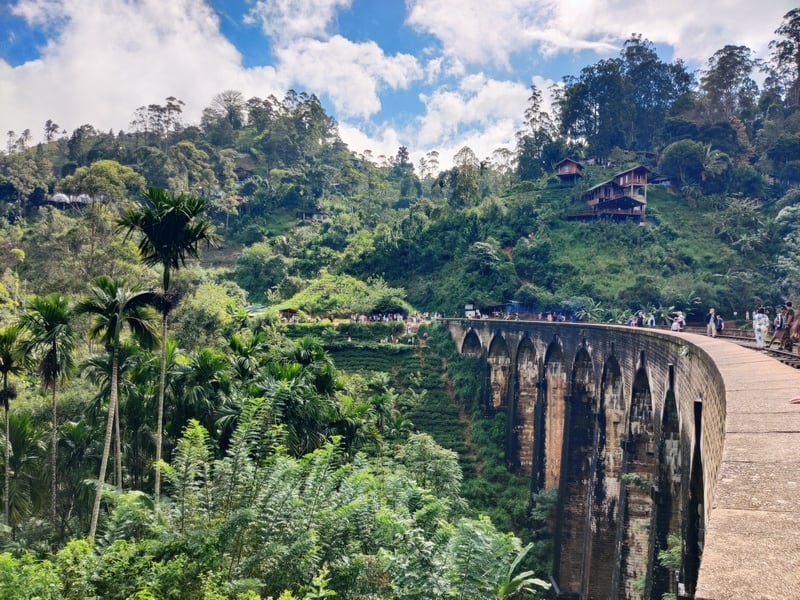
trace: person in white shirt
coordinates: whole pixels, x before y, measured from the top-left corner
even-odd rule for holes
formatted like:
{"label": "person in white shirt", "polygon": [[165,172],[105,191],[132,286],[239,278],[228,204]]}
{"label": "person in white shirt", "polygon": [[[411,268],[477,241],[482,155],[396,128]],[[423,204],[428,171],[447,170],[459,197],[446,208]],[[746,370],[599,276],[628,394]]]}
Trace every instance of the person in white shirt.
{"label": "person in white shirt", "polygon": [[764,307],[759,307],[753,316],[753,328],[757,350],[764,350],[766,347],[766,336],[769,331],[769,318]]}
{"label": "person in white shirt", "polygon": [[715,310],[712,306],[709,310],[707,317],[707,335],[712,337],[716,337],[717,332],[716,323],[716,315]]}

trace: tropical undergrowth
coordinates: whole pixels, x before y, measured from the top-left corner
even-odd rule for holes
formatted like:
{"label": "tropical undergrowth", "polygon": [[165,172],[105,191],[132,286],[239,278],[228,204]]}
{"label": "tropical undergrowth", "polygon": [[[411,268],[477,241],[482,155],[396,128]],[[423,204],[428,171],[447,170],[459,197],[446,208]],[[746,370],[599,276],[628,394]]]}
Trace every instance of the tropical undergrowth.
{"label": "tropical undergrowth", "polygon": [[49,559],[39,560],[29,553],[0,555],[0,594],[5,598],[119,598],[317,598],[316,592],[350,598],[461,598],[468,590],[470,598],[492,598],[498,581],[523,548],[515,535],[500,532],[487,517],[468,517],[460,493],[460,472],[455,455],[439,447],[425,434],[412,435],[404,446],[374,458],[361,454],[349,459],[335,439],[303,457],[290,456],[283,448],[283,428],[268,425],[269,401],[255,398],[247,404],[225,456],[215,459],[209,433],[195,420],[187,424],[170,464],[163,467],[171,499],[157,518],[145,494],[111,492],[107,498],[110,513],[104,521],[95,548],[83,539],[74,539]]}

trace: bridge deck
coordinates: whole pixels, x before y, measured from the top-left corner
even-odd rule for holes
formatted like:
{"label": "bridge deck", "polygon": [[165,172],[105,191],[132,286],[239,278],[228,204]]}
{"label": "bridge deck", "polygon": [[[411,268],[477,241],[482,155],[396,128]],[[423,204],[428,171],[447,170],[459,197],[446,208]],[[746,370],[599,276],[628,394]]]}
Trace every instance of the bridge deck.
{"label": "bridge deck", "polygon": [[726,397],[726,431],[722,462],[705,543],[696,598],[700,600],[747,599],[781,599],[800,598],[800,404],[792,404],[790,400],[800,397],[800,376],[796,370],[766,355],[725,340],[683,333],[687,339],[713,356],[725,383]]}

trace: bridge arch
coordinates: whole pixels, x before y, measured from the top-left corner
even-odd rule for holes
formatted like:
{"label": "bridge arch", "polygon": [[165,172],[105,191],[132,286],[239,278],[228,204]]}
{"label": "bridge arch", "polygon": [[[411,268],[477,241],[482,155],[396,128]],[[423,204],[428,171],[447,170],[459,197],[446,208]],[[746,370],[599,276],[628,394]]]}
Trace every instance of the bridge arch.
{"label": "bridge arch", "polygon": [[[651,542],[650,529],[653,510],[652,493],[656,466],[652,399],[650,382],[645,367],[641,366],[636,373],[633,384],[626,439],[624,440],[623,475],[624,484],[620,496],[623,510],[622,537],[623,542],[621,555],[619,592],[627,598],[637,597],[648,582],[650,548]],[[630,552],[635,548],[647,549],[646,551]]]}
{"label": "bridge arch", "polygon": [[660,429],[657,463],[657,471],[653,493],[654,505],[654,543],[652,565],[652,589],[651,596],[659,598],[668,593],[678,595],[677,582],[681,565],[673,565],[659,559],[659,552],[670,551],[680,550],[682,501],[681,490],[685,489],[683,466],[684,461],[682,447],[680,422],[674,387],[674,367],[670,365],[667,391],[664,398]]}
{"label": "bridge arch", "polygon": [[577,351],[573,361],[567,398],[564,441],[565,449],[565,463],[562,467],[559,508],[563,511],[558,519],[559,527],[557,536],[554,574],[567,589],[585,589],[586,584],[583,580],[584,566],[589,551],[591,532],[591,522],[589,518],[591,511],[593,469],[597,436],[597,409],[596,376],[593,361],[586,347],[581,345]]}
{"label": "bridge arch", "polygon": [[544,393],[543,419],[545,432],[544,436],[543,461],[543,480],[542,484],[545,489],[558,486],[561,478],[561,464],[566,418],[566,368],[563,348],[557,338],[548,345],[544,361],[544,375],[543,379]]}
{"label": "bridge arch", "polygon": [[590,510],[591,528],[595,532],[589,541],[586,589],[590,598],[610,598],[618,559],[619,499],[623,457],[623,442],[625,435],[626,412],[622,369],[616,356],[612,354],[605,362],[602,373],[597,412],[597,439],[595,452],[596,456],[593,475],[593,492]]}
{"label": "bridge arch", "polygon": [[483,352],[480,339],[474,330],[470,329],[466,334],[461,345],[461,354],[476,358],[482,356]]}
{"label": "bridge arch", "polygon": [[540,373],[537,357],[536,348],[533,341],[529,336],[525,336],[519,344],[516,353],[516,371],[513,379],[515,386],[513,397],[513,409],[511,413],[513,437],[512,442],[513,446],[511,456],[516,458],[511,460],[518,471],[525,475],[531,476],[533,472],[533,462],[535,438],[535,418],[537,407]]}
{"label": "bridge arch", "polygon": [[508,345],[504,337],[498,334],[494,336],[489,347],[487,358],[487,362],[489,366],[489,409],[496,411],[502,410],[506,408],[506,401],[508,389],[509,376],[511,364],[511,357]]}
{"label": "bridge arch", "polygon": [[700,567],[705,541],[706,488],[705,481],[706,473],[704,467],[704,461],[702,442],[703,416],[703,402],[697,399],[693,404],[694,412],[694,431],[688,490],[688,503],[686,520],[684,524],[683,579],[687,591],[691,594],[695,592],[698,584]]}

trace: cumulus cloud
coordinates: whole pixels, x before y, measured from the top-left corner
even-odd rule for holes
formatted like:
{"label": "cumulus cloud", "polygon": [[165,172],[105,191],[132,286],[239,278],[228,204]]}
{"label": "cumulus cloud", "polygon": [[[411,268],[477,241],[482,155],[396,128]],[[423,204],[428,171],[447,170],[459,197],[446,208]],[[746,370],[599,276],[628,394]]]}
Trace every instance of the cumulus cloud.
{"label": "cumulus cloud", "polygon": [[65,18],[65,0],[31,0],[26,2],[20,2],[16,5],[12,7],[12,12],[16,15],[24,19],[28,22],[34,24],[51,26],[61,21]]}
{"label": "cumulus cloud", "polygon": [[[40,58],[14,68],[0,60],[0,104],[9,108],[0,114],[2,131],[30,129],[36,134],[49,118],[69,131],[87,122],[102,130],[127,128],[136,107],[161,102],[170,95],[186,101],[185,121],[198,123],[202,109],[209,105],[214,95],[225,89],[237,89],[247,97],[275,95],[280,97],[291,87],[329,97],[337,118],[368,117],[381,109],[380,93],[384,88],[404,89],[425,74],[414,56],[406,54],[387,56],[375,42],[355,43],[336,35],[322,41],[302,36],[275,49],[276,62],[268,66],[243,68],[241,53],[221,34],[218,18],[205,0],[96,0],[89,7],[80,0],[20,0],[13,11],[31,24],[58,32],[42,50]],[[309,33],[322,31],[335,8],[350,5],[347,0],[260,3],[252,9],[263,17],[280,13],[283,19],[295,20],[294,30]]]}
{"label": "cumulus cloud", "polygon": [[382,87],[405,89],[414,81],[423,76],[423,70],[414,56],[403,54],[388,57],[375,42],[355,43],[337,35],[326,41],[302,39],[276,52],[282,65],[293,72],[295,80],[304,88],[327,94],[342,118],[360,116],[365,118],[379,111],[381,107],[379,93]]}
{"label": "cumulus cloud", "polygon": [[425,114],[420,117],[415,127],[414,148],[438,148],[442,157],[442,165],[453,155],[448,153],[454,146],[456,151],[465,144],[470,146],[478,156],[487,156],[499,146],[510,146],[514,144],[514,134],[523,115],[530,88],[518,82],[504,81],[488,78],[482,73],[464,77],[454,89],[441,89],[420,98],[426,107]]}
{"label": "cumulus cloud", "polygon": [[324,37],[328,26],[335,16],[338,10],[350,8],[351,0],[257,0],[245,19],[249,22],[258,22],[266,34],[280,45],[297,38],[310,37]]}
{"label": "cumulus cloud", "polygon": [[266,95],[285,92],[286,84],[273,67],[243,70],[239,51],[221,34],[216,14],[202,0],[137,0],[96,0],[89,5],[80,0],[23,0],[15,6],[15,13],[34,23],[58,26],[60,33],[42,49],[40,58],[14,68],[0,60],[0,127],[3,131],[29,128],[36,134],[48,118],[69,130],[88,122],[100,129],[126,129],[136,107],[160,102],[172,95],[187,102],[186,119],[198,123],[201,110],[223,89],[239,89]]}
{"label": "cumulus cloud", "polygon": [[667,44],[673,48],[676,56],[701,65],[717,50],[728,44],[747,46],[762,58],[768,57],[767,47],[784,14],[796,5],[795,0],[773,0],[767,3],[748,0],[722,0],[712,7],[696,0],[672,0],[667,11],[663,0],[642,0],[633,6],[626,0],[599,0],[589,3],[578,0],[548,0],[548,27],[563,34],[566,38],[575,40],[598,39],[624,41],[633,33],[640,33],[657,45]]}
{"label": "cumulus cloud", "polygon": [[531,15],[536,13],[530,9],[531,0],[508,0],[497,3],[487,3],[483,0],[408,0],[407,24],[439,39],[445,54],[473,64],[495,64],[508,67],[510,53],[519,49],[524,39],[524,30],[530,26]]}
{"label": "cumulus cloud", "polygon": [[378,158],[382,156],[386,157],[395,156],[399,147],[408,143],[402,141],[401,134],[393,127],[386,124],[381,125],[368,133],[364,131],[363,126],[346,122],[339,123],[339,135],[352,151],[361,154],[369,154],[374,162],[379,162]]}
{"label": "cumulus cloud", "polygon": [[[487,158],[498,148],[513,148],[516,142],[515,133],[519,127],[530,92],[530,86],[521,83],[493,79],[481,73],[464,77],[451,88],[440,88],[429,94],[421,94],[420,99],[425,106],[425,112],[407,127],[398,128],[384,124],[377,127],[367,135],[361,126],[340,122],[340,135],[350,148],[361,153],[369,151],[372,156],[393,156],[401,145],[408,146],[412,160],[416,162],[432,150],[438,151],[440,168],[445,169],[452,167],[454,155],[465,146],[469,146],[480,159]],[[546,90],[552,82],[537,77],[534,83],[543,91],[543,95],[548,98]]]}
{"label": "cumulus cloud", "polygon": [[438,38],[445,55],[455,57],[469,64],[509,66],[511,54],[534,50],[547,57],[563,52],[590,50],[602,55],[614,54],[632,33],[640,33],[655,43],[670,45],[678,57],[701,63],[725,44],[746,45],[762,57],[766,57],[767,45],[783,15],[793,7],[795,0],[774,0],[768,3],[760,3],[749,0],[723,0],[712,8],[696,0],[674,0],[667,8],[662,0],[642,0],[633,5],[627,0],[508,0],[490,5],[481,0],[408,0],[407,25]]}

